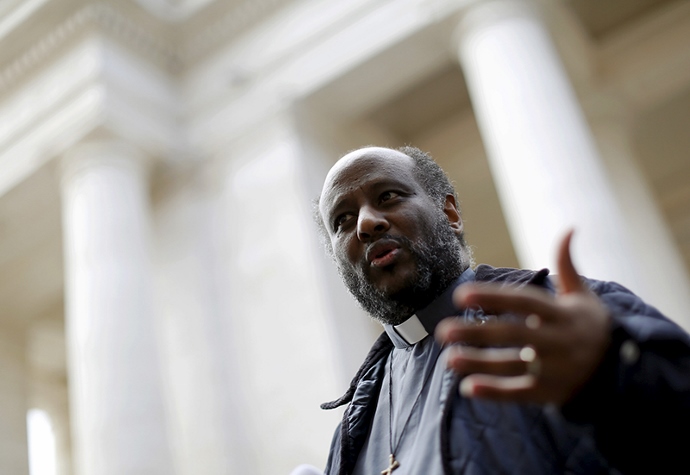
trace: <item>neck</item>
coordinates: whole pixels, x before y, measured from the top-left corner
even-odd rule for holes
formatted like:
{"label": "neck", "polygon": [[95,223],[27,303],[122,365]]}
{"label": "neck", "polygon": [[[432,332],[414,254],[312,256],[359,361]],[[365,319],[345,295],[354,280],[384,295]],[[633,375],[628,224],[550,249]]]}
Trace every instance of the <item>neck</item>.
{"label": "neck", "polygon": [[436,326],[442,319],[460,313],[453,303],[452,298],[454,290],[461,284],[474,280],[474,271],[470,268],[467,269],[442,290],[439,294],[424,307],[418,310],[408,318],[401,322],[396,324],[385,324],[384,328],[397,348],[410,346],[415,344],[434,332]]}

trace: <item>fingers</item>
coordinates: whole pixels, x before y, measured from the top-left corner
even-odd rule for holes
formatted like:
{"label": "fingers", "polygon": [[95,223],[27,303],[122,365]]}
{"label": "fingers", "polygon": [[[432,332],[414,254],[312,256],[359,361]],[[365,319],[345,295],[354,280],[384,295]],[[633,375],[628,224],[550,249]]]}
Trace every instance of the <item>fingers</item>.
{"label": "fingers", "polygon": [[544,290],[539,288],[502,286],[494,284],[483,284],[466,284],[459,287],[453,294],[454,304],[460,308],[477,306],[482,308],[484,312],[497,314],[504,313],[514,313],[526,315],[531,314],[536,314],[546,319],[558,312],[553,296]]}
{"label": "fingers", "polygon": [[483,325],[466,324],[454,317],[441,321],[438,325],[435,332],[436,339],[444,345],[456,343],[460,343],[477,347],[520,347],[530,344],[548,351],[552,345],[548,343],[553,339],[552,330],[542,327],[538,332],[520,322],[495,322]]}
{"label": "fingers", "polygon": [[501,376],[515,376],[525,374],[526,370],[526,363],[520,356],[520,349],[516,348],[501,348],[479,349],[471,347],[456,345],[448,349],[448,353],[447,366],[458,373],[463,374],[479,373],[496,375]]}
{"label": "fingers", "polygon": [[570,245],[574,230],[570,230],[564,237],[560,243],[557,258],[557,264],[560,283],[559,293],[566,294],[576,292],[582,292],[586,290],[572,262],[570,250]]}
{"label": "fingers", "polygon": [[[485,312],[502,313],[535,314],[544,319],[556,317],[559,313],[559,307],[552,295],[542,289],[528,287],[518,287],[502,286],[494,284],[466,284],[461,286],[454,292],[453,301],[458,308],[465,307],[480,306]],[[559,295],[587,291],[572,262],[570,250],[570,245],[574,231],[570,230],[564,237],[559,246],[557,262],[560,284]]]}
{"label": "fingers", "polygon": [[459,287],[453,294],[454,303],[460,308],[478,306],[488,313],[520,313],[524,314],[535,313],[539,315],[550,315],[555,308],[553,304],[553,298],[544,290],[533,288],[522,288],[501,286],[493,284],[466,284]]}

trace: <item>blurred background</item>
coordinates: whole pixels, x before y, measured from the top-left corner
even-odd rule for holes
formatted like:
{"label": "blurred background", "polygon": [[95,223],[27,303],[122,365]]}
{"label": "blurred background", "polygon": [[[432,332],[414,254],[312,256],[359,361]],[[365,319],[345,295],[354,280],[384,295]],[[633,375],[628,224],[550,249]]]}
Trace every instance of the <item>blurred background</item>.
{"label": "blurred background", "polygon": [[310,210],[328,169],[347,150],[369,144],[397,147],[409,143],[431,153],[452,176],[460,196],[467,235],[477,261],[498,266],[553,267],[555,245],[567,228],[576,227],[574,254],[579,271],[592,278],[619,280],[688,329],[690,298],[690,2],[680,0],[3,0],[0,4],[0,473],[11,475],[285,474],[301,462],[323,467],[339,411],[320,411],[318,404],[341,396],[379,330],[346,294],[320,243]]}

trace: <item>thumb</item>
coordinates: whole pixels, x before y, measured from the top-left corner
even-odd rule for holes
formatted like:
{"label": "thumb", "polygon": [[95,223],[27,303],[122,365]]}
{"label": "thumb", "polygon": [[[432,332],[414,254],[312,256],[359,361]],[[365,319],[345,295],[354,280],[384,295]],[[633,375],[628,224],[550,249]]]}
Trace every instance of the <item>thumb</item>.
{"label": "thumb", "polygon": [[575,230],[571,229],[564,237],[560,244],[557,257],[557,264],[560,283],[559,294],[566,294],[574,292],[581,292],[585,290],[582,282],[572,262],[570,251],[570,243]]}

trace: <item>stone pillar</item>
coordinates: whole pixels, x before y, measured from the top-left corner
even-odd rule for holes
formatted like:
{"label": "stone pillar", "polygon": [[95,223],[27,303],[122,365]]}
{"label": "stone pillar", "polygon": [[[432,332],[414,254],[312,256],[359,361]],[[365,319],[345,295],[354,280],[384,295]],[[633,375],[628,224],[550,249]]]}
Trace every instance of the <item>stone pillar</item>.
{"label": "stone pillar", "polygon": [[253,439],[245,422],[250,398],[238,383],[239,369],[252,363],[233,357],[231,350],[233,346],[226,337],[234,332],[227,327],[230,312],[222,306],[222,297],[229,290],[220,277],[223,269],[218,251],[220,244],[219,231],[231,226],[228,221],[218,219],[217,200],[212,190],[214,182],[185,167],[180,173],[181,179],[174,182],[157,208],[154,222],[156,291],[164,356],[165,389],[170,403],[170,436],[177,475],[217,475],[253,473]]}
{"label": "stone pillar", "polygon": [[[303,152],[298,136],[288,119],[265,120],[261,127],[228,145],[227,173],[222,183],[223,189],[220,207],[223,236],[219,254],[225,274],[222,279],[227,320],[226,357],[240,362],[234,386],[251,398],[251,404],[243,410],[247,431],[243,436],[254,443],[254,474],[288,473],[302,462],[325,467],[329,442],[339,418],[338,413],[316,409],[321,402],[342,391],[342,385],[336,384],[336,356],[327,320],[328,311],[322,296],[323,286],[316,271],[315,253],[321,252],[314,225],[310,221],[309,199],[300,177],[299,161]],[[278,202],[280,210],[274,213]]]}
{"label": "stone pillar", "polygon": [[80,145],[66,155],[62,174],[63,225],[65,254],[66,320],[75,474],[80,475],[168,475],[173,473],[166,433],[154,320],[151,267],[149,260],[149,225],[145,159],[134,149],[120,142],[100,142]]}
{"label": "stone pillar", "polygon": [[28,463],[27,422],[27,373],[25,339],[24,332],[3,326],[0,330],[0,474],[28,475],[29,471]]}
{"label": "stone pillar", "polygon": [[574,252],[579,272],[594,278],[616,280],[638,291],[643,290],[649,281],[638,262],[629,239],[629,233],[584,116],[551,40],[532,2],[524,0],[478,2],[464,14],[457,31],[459,57],[466,77],[471,98],[517,255],[522,266],[533,268],[548,266],[554,269],[556,245],[568,228],[575,227]]}

